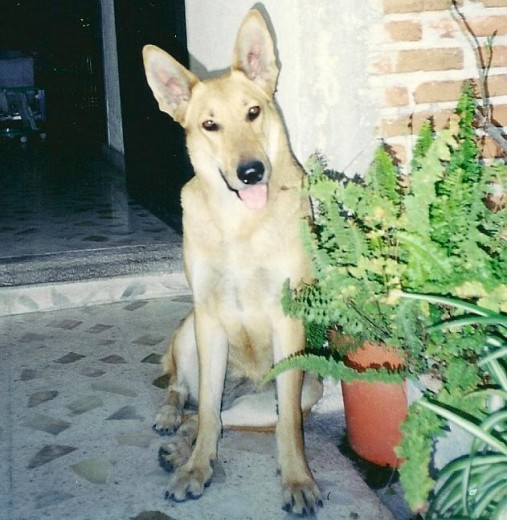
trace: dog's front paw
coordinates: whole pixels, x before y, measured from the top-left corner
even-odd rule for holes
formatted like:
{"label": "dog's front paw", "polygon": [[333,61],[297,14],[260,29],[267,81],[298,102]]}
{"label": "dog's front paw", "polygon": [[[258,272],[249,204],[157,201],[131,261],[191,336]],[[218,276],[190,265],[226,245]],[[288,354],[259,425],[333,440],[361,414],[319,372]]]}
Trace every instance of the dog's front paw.
{"label": "dog's front paw", "polygon": [[188,499],[197,499],[204,493],[204,489],[208,486],[213,473],[213,469],[211,463],[201,467],[195,467],[191,464],[187,464],[177,469],[172,476],[169,482],[165,497],[166,499],[178,502],[184,501]]}
{"label": "dog's front paw", "polygon": [[162,445],[159,450],[159,462],[162,468],[169,472],[171,472],[185,464],[190,458],[192,451],[192,445],[186,437],[178,435],[176,435]]}
{"label": "dog's front paw", "polygon": [[162,405],[157,414],[153,425],[153,429],[158,433],[162,435],[171,435],[177,430],[180,425],[182,421],[182,412],[178,409],[171,405]]}
{"label": "dog's front paw", "polygon": [[293,514],[304,516],[309,515],[313,515],[317,509],[323,506],[320,492],[316,483],[311,479],[304,482],[296,482],[288,483],[283,486],[283,504],[282,509]]}

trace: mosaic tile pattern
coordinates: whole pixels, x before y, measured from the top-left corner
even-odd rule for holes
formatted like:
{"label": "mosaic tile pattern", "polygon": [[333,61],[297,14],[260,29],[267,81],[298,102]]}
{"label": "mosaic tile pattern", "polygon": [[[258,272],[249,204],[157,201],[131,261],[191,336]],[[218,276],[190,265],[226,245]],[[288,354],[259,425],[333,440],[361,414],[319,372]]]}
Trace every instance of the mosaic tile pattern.
{"label": "mosaic tile pattern", "polygon": [[0,205],[2,212],[0,219],[0,257],[11,257],[124,246],[172,243],[176,233],[127,195],[124,176],[102,159],[90,157],[85,152],[64,154],[60,149],[56,154],[46,147],[21,149],[3,147],[0,151]]}
{"label": "mosaic tile pattern", "polygon": [[0,316],[11,315],[41,311],[50,311],[123,301],[128,302],[134,306],[138,304],[139,298],[148,299],[186,295],[190,292],[183,272],[174,272],[167,274],[147,274],[136,276],[121,276],[104,279],[92,280],[86,280],[70,283],[40,284],[11,287],[0,287]]}
{"label": "mosaic tile pattern", "polygon": [[[161,440],[151,429],[152,420],[165,392],[154,384],[160,374],[157,364],[164,350],[167,337],[190,308],[189,297],[180,298],[147,300],[0,318],[0,396],[0,519],[5,520],[54,520],[185,519],[233,520],[289,518],[280,509],[280,486],[276,468],[275,440],[273,435],[224,432],[212,484],[200,500],[174,504],[163,499],[167,475],[158,465],[157,453]],[[343,434],[343,417],[337,385],[327,385],[324,399],[317,406],[307,423],[306,438],[309,462],[322,489],[325,503],[318,520],[389,520],[394,518],[360,478],[348,460],[341,456],[336,446]]]}

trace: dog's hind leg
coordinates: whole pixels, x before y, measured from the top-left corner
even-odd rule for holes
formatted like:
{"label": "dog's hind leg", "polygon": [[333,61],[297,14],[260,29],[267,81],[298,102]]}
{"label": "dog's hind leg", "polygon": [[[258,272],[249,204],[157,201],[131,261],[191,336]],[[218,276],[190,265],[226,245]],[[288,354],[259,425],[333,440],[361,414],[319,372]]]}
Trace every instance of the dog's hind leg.
{"label": "dog's hind leg", "polygon": [[154,422],[153,429],[163,435],[171,435],[177,430],[181,423],[185,406],[189,400],[194,405],[197,396],[198,380],[198,362],[195,342],[194,321],[193,316],[191,312],[177,329],[166,353],[162,359],[164,373],[168,375],[169,381],[165,402],[159,409]]}
{"label": "dog's hind leg", "polygon": [[164,404],[159,409],[154,420],[153,429],[158,433],[162,435],[171,435],[177,431],[182,421],[183,411],[185,403],[187,399],[188,391],[183,385],[171,384],[169,386],[167,396]]}
{"label": "dog's hind leg", "polygon": [[221,431],[220,409],[228,355],[228,342],[227,337],[220,323],[210,317],[206,311],[196,306],[194,318],[199,359],[199,388],[198,431],[194,448],[187,462],[182,466],[176,469],[169,481],[166,498],[180,501],[201,496],[213,473],[213,465],[217,455],[217,446]]}

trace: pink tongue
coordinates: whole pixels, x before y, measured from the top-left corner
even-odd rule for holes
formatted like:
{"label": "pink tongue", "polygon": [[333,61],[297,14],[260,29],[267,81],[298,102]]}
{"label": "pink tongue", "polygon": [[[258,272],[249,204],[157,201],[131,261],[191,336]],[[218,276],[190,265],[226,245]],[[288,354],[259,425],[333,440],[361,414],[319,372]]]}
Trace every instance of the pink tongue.
{"label": "pink tongue", "polygon": [[261,209],[267,204],[267,199],[268,189],[266,184],[258,184],[250,187],[239,190],[238,194],[240,198],[249,209]]}

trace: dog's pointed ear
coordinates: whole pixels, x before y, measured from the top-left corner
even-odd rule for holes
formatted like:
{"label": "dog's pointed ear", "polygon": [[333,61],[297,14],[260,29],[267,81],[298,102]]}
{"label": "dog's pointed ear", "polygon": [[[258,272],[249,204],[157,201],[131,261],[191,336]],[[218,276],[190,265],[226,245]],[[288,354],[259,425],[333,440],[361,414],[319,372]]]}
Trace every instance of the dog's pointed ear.
{"label": "dog's pointed ear", "polygon": [[192,88],[199,82],[198,78],[163,50],[153,45],[146,45],[143,49],[143,58],[145,71],[148,83],[159,105],[160,110],[167,113],[177,122],[181,124],[183,122],[191,95]]}
{"label": "dog's pointed ear", "polygon": [[241,71],[249,78],[259,85],[272,97],[275,90],[279,70],[277,64],[273,40],[269,30],[263,17],[258,10],[252,9],[246,16],[239,30],[233,54],[232,69]]}

